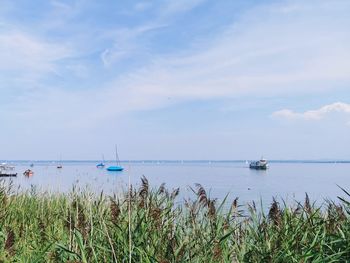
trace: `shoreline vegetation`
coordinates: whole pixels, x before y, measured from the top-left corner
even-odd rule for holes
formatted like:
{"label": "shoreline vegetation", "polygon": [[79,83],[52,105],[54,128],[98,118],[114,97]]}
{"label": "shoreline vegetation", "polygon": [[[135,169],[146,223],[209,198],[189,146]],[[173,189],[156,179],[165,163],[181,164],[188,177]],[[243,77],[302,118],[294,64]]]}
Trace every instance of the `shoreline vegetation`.
{"label": "shoreline vegetation", "polygon": [[[0,186],[0,262],[158,262],[163,263],[180,262],[347,262],[350,257],[350,202],[340,196],[338,201],[327,201],[321,206],[317,206],[306,196],[302,202],[289,205],[272,200],[271,206],[266,213],[257,209],[254,203],[244,207],[240,205],[238,197],[229,203],[226,197],[222,202],[211,199],[203,187],[198,184],[193,188],[193,197],[179,204],[178,199],[179,189],[168,191],[163,183],[158,189],[150,188],[148,180],[142,176],[140,186],[136,189],[132,187],[120,196],[108,196],[102,193],[98,195],[74,189],[68,194],[54,194],[40,193],[34,190],[15,194],[11,186],[2,182]],[[350,194],[343,189],[346,196],[350,198]]]}

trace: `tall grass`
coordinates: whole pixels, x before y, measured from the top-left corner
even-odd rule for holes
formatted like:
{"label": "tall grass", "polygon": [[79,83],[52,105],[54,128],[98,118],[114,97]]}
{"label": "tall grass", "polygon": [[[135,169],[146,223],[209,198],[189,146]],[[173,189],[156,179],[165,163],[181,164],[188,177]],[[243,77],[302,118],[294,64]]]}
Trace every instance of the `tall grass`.
{"label": "tall grass", "polygon": [[244,214],[236,198],[230,205],[226,199],[219,203],[208,196],[202,185],[195,185],[193,198],[178,204],[179,188],[169,192],[163,184],[157,189],[150,189],[147,179],[142,177],[141,186],[137,189],[131,188],[122,196],[95,195],[86,191],[73,190],[70,194],[60,194],[38,193],[34,190],[22,193],[13,193],[10,186],[0,185],[0,262],[130,262],[157,262],[165,263],[176,262],[348,262],[350,258],[350,203],[342,197],[338,203],[329,200],[324,207],[318,207],[310,201],[307,195],[303,202],[288,206],[273,199],[268,213],[258,212],[254,204],[250,205]]}

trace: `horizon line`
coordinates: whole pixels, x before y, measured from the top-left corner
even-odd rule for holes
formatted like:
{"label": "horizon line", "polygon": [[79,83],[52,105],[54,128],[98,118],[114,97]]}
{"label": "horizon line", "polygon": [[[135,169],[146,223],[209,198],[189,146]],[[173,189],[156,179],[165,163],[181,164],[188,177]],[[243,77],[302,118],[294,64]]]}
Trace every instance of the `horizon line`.
{"label": "horizon line", "polygon": [[[253,161],[258,159],[127,159],[123,160],[120,160],[120,162],[240,162]],[[102,162],[98,159],[67,159],[63,160],[49,159],[1,159],[0,162],[58,162]],[[350,159],[331,159],[324,158],[320,159],[272,159],[267,162],[321,162],[319,163],[326,162],[350,162]],[[113,162],[116,160],[111,159],[109,160],[105,160],[105,162]]]}

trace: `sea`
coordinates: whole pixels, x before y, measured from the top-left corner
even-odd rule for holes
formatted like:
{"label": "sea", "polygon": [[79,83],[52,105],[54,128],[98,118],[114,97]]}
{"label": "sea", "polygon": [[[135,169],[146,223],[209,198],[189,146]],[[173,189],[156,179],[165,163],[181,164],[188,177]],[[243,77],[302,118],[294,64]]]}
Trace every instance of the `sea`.
{"label": "sea", "polygon": [[[230,202],[238,196],[239,204],[244,205],[253,203],[266,209],[274,198],[280,202],[291,204],[298,202],[303,202],[307,193],[311,201],[321,204],[329,200],[339,202],[338,197],[350,198],[343,190],[350,191],[350,161],[269,161],[270,166],[268,170],[251,170],[245,161],[168,161],[162,160],[156,161],[143,160],[145,161],[122,161],[121,165],[125,168],[123,172],[110,172],[105,169],[114,163],[106,161],[106,168],[97,168],[96,164],[100,161],[62,161],[63,169],[57,169],[57,161],[7,161],[8,164],[15,166],[15,171],[18,175],[12,178],[2,178],[2,183],[12,183],[12,192],[31,191],[46,193],[68,193],[74,190],[87,190],[98,194],[102,192],[107,195],[120,194],[128,189],[129,182],[135,188],[139,187],[143,176],[148,180],[150,187],[156,189],[163,183],[171,191],[179,187],[180,193],[178,198],[180,201],[188,198],[195,199],[195,193],[199,186],[203,186],[210,198],[215,199],[219,202],[225,199]],[[34,173],[31,177],[27,177],[22,174],[27,169],[31,169]]]}

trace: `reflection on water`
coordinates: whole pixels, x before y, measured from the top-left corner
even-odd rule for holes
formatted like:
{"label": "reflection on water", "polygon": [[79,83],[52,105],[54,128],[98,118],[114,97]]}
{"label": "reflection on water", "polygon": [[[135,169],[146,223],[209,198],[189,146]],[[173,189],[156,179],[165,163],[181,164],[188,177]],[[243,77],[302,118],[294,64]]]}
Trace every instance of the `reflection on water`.
{"label": "reflection on water", "polygon": [[[169,189],[180,187],[181,198],[190,195],[189,186],[193,187],[195,183],[199,183],[206,188],[211,197],[222,199],[226,194],[230,194],[231,200],[238,196],[241,204],[253,200],[257,202],[261,199],[264,206],[270,203],[273,197],[282,198],[288,200],[302,200],[307,192],[312,199],[322,201],[326,198],[334,199],[339,195],[343,195],[337,184],[346,189],[350,189],[349,171],[350,163],[270,163],[270,169],[265,171],[255,170],[250,170],[244,162],[137,162],[123,163],[125,170],[121,172],[109,172],[96,166],[96,162],[63,162],[63,169],[57,169],[56,164],[49,162],[35,162],[32,168],[29,163],[14,163],[16,167],[17,177],[12,179],[15,186],[20,186],[20,189],[30,189],[32,185],[43,191],[62,192],[69,192],[74,185],[97,192],[103,191],[108,194],[117,193],[127,189],[128,176],[130,176],[132,184],[140,185],[140,176],[145,175],[148,179],[151,186],[156,187],[164,182]],[[29,176],[24,176],[23,172],[29,168],[34,172]],[[3,180],[11,180],[7,178]]]}

